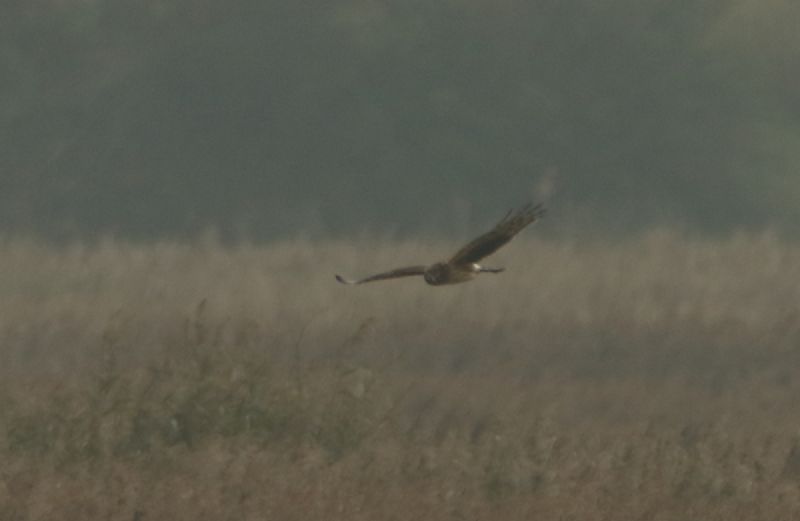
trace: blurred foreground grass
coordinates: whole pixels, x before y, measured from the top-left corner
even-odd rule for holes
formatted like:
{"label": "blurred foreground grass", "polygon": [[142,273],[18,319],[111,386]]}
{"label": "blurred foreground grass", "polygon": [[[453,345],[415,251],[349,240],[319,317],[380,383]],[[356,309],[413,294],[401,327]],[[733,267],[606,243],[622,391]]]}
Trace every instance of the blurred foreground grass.
{"label": "blurred foreground grass", "polygon": [[359,276],[399,265],[438,260],[457,246],[385,241],[356,243],[294,241],[264,246],[223,246],[213,241],[135,245],[114,242],[56,247],[18,239],[0,243],[0,519],[218,520],[223,519],[612,519],[789,519],[800,510],[800,308],[800,248],[766,234],[715,241],[692,241],[664,231],[614,244],[518,240],[491,259],[509,271],[460,286],[433,289],[415,278],[348,288],[335,283],[333,273]]}

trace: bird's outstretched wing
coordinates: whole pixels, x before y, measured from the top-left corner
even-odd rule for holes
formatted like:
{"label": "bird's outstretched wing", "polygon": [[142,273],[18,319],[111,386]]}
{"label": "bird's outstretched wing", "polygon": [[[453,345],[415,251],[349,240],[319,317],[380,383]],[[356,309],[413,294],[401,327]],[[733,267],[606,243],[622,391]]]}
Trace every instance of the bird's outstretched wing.
{"label": "bird's outstretched wing", "polygon": [[425,272],[426,266],[412,266],[408,267],[400,268],[374,275],[358,280],[351,280],[343,278],[339,275],[335,275],[337,281],[344,284],[360,284],[380,280],[390,279],[403,277],[423,275]]}
{"label": "bird's outstretched wing", "polygon": [[517,233],[538,219],[546,212],[542,204],[534,205],[528,204],[515,212],[511,211],[490,231],[478,237],[462,248],[451,258],[449,262],[456,265],[473,263],[493,253],[512,239]]}

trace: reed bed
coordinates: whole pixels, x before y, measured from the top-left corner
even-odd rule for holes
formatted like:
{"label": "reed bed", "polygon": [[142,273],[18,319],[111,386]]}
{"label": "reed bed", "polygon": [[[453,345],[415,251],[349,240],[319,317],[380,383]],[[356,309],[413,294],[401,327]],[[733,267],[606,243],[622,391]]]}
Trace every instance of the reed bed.
{"label": "reed bed", "polygon": [[437,260],[459,244],[389,240],[329,241],[294,240],[266,245],[225,245],[215,240],[134,244],[109,239],[92,244],[51,245],[19,238],[0,241],[0,494],[0,518],[13,520],[78,519],[144,520],[307,519],[349,520],[438,519],[722,520],[789,519],[800,509],[800,248],[768,233],[702,241],[664,230],[617,242],[520,238],[490,260],[509,271],[453,287],[433,288],[414,278],[349,287],[335,283],[333,273],[358,276],[400,265]]}

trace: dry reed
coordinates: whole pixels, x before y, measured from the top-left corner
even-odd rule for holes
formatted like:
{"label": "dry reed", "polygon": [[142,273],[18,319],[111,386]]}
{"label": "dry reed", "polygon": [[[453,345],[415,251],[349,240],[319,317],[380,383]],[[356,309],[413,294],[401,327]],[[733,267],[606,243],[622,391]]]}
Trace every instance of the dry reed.
{"label": "dry reed", "polygon": [[288,519],[367,520],[400,519],[790,519],[800,508],[800,411],[793,400],[800,394],[800,249],[769,234],[701,241],[662,231],[615,244],[519,239],[491,259],[509,271],[459,286],[433,289],[415,278],[349,288],[336,284],[332,274],[362,275],[400,264],[434,261],[457,245],[388,241],[351,243],[296,240],[264,246],[223,246],[214,241],[136,245],[108,240],[95,245],[51,246],[15,238],[0,243],[0,452],[0,518],[19,520],[72,519],[154,520]]}

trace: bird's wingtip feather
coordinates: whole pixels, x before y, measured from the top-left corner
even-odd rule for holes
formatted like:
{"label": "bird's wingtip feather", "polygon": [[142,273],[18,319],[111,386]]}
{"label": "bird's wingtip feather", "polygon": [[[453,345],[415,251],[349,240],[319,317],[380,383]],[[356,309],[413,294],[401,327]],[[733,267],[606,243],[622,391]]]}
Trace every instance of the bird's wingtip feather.
{"label": "bird's wingtip feather", "polygon": [[337,274],[336,273],[335,277],[337,281],[343,284],[354,284],[358,283],[356,281],[348,280]]}

